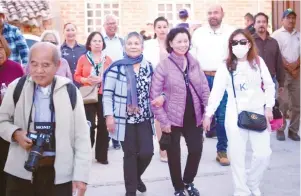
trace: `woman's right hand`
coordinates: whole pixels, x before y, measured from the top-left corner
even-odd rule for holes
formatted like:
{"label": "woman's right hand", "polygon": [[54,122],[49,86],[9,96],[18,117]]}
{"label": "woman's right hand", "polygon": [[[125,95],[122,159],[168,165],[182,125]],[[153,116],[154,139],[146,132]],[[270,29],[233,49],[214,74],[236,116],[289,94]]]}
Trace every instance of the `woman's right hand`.
{"label": "woman's right hand", "polygon": [[106,119],[106,123],[107,129],[110,133],[114,133],[115,129],[115,120],[113,116],[107,116]]}
{"label": "woman's right hand", "polygon": [[171,126],[170,125],[168,126],[161,127],[162,132],[169,133],[171,133]]}
{"label": "woman's right hand", "polygon": [[203,130],[207,132],[210,131],[211,119],[210,117],[206,116],[205,115],[203,122]]}

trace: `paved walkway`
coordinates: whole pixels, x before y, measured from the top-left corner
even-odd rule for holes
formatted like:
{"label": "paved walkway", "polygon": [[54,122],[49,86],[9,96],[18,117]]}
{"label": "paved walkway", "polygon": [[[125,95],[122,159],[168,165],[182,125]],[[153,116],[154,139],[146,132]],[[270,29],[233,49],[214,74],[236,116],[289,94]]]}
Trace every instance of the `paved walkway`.
{"label": "paved walkway", "polygon": [[[271,133],[271,143],[273,152],[270,166],[265,174],[263,183],[262,190],[264,196],[300,196],[300,143],[288,139],[284,142],[280,142],[275,139],[275,133]],[[216,139],[205,139],[202,159],[200,165],[198,174],[195,180],[195,184],[202,196],[230,196],[233,192],[231,175],[229,167],[223,167],[218,165],[215,160],[215,151]],[[109,160],[110,164],[106,166],[94,162],[91,174],[90,184],[86,194],[88,196],[124,196],[125,192],[123,180],[122,151],[110,149],[109,154]],[[155,145],[155,154],[151,163],[144,175],[143,179],[148,189],[147,193],[141,194],[137,196],[173,196],[174,191],[170,179],[168,165],[159,161],[158,149],[158,145]],[[182,149],[182,165],[185,165],[187,153],[186,145],[183,138],[181,143]],[[250,163],[251,151],[248,147],[247,161]]]}

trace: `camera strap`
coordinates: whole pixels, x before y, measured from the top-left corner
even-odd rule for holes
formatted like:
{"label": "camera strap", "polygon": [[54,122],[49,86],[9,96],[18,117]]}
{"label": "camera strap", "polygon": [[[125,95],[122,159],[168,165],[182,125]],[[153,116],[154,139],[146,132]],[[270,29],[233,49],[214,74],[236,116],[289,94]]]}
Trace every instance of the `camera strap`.
{"label": "camera strap", "polygon": [[[51,113],[51,117],[50,122],[54,124],[55,124],[54,113],[55,113],[54,109],[53,94],[56,82],[56,78],[54,78],[51,88],[50,98],[50,102],[49,106]],[[30,111],[30,113],[28,121],[27,132],[29,132],[30,127],[30,123],[32,123],[32,112],[34,104],[35,98],[36,86],[35,82],[34,84],[33,99]],[[55,127],[53,127],[53,131],[55,131]]]}

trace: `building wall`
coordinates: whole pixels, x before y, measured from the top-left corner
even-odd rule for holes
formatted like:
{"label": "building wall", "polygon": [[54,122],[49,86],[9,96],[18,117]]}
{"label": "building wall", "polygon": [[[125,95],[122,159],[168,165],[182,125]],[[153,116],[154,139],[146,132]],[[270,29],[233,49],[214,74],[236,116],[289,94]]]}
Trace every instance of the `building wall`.
{"label": "building wall", "polygon": [[[119,0],[120,11],[120,34],[123,35],[131,31],[141,31],[145,26],[147,21],[153,21],[157,16],[158,3],[170,3],[174,2],[185,3],[192,3],[192,8],[191,13],[193,21],[197,21],[204,25],[207,21],[207,10],[211,3],[216,3],[221,4],[224,10],[225,14],[223,22],[234,26],[238,28],[243,26],[243,16],[248,12],[255,14],[259,12],[264,12],[272,19],[272,5],[271,0],[195,0]],[[85,27],[85,0],[55,0],[57,6],[60,11],[59,13],[60,17],[60,24],[56,26],[62,35],[63,27],[64,23],[71,22],[77,25],[78,29],[78,40],[81,44],[85,42],[87,35]]]}

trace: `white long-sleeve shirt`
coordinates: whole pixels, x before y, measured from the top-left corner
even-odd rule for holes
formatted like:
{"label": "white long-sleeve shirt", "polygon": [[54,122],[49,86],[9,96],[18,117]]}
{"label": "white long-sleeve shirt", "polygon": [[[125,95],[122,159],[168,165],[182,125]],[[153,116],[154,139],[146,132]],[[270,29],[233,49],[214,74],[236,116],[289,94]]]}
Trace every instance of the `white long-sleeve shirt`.
{"label": "white long-sleeve shirt", "polygon": [[224,24],[222,24],[220,28],[214,31],[212,29],[209,25],[205,25],[199,28],[193,33],[192,40],[192,47],[191,52],[199,62],[201,67],[203,71],[217,71],[220,65],[224,62],[228,55],[228,44],[229,38],[235,29],[234,27]]}
{"label": "white long-sleeve shirt", "polygon": [[[238,113],[244,110],[252,112],[263,111],[264,104],[265,106],[271,108],[275,105],[275,86],[272,79],[268,69],[263,59],[259,56],[260,62],[260,68],[255,69],[251,67],[248,61],[238,62],[236,71],[233,72],[234,79],[234,83],[236,94],[237,108],[236,108],[231,75],[227,68],[226,64],[221,65],[217,72],[215,76],[213,87],[208,101],[208,105],[206,108],[206,116],[211,117],[214,113],[218,107],[226,89],[228,95],[227,112],[229,108],[232,111],[238,109]],[[263,82],[265,91],[261,90],[262,82]]]}

